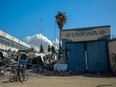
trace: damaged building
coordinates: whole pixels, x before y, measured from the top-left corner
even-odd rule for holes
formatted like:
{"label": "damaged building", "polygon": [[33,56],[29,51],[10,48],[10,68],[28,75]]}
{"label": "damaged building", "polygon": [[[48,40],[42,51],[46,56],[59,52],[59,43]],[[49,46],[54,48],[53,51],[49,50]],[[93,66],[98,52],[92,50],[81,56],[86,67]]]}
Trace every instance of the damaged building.
{"label": "damaged building", "polygon": [[[113,67],[111,60],[110,55],[111,54],[110,51],[113,51],[114,54],[116,54],[116,39],[112,41],[110,41],[111,32],[110,31],[110,25],[105,25],[107,26],[101,26],[89,27],[81,28],[69,29],[61,30],[61,34],[62,48],[63,49],[62,51],[63,57],[66,62],[68,65],[68,70],[83,72],[96,73],[107,73],[111,71],[111,67]],[[111,48],[112,45],[109,44],[113,43],[115,45]],[[116,58],[112,60],[115,61],[116,61]],[[115,49],[114,51],[110,49]],[[112,42],[115,41],[115,43]],[[115,55],[114,56],[115,58]]]}

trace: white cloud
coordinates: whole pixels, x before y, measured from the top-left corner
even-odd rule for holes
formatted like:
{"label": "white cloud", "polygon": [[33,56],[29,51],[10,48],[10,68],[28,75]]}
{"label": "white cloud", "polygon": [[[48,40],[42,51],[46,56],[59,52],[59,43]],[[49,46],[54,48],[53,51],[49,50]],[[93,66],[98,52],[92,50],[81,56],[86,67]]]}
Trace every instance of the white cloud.
{"label": "white cloud", "polygon": [[52,41],[51,41],[46,37],[41,34],[36,34],[32,36],[28,36],[25,38],[27,43],[37,51],[41,50],[40,49],[40,45],[42,44],[44,51],[47,51],[48,47],[48,44],[50,46],[54,45],[57,50],[58,48],[59,41],[56,39],[55,39],[52,44]]}
{"label": "white cloud", "polygon": [[52,42],[56,45],[60,44],[59,43],[59,40],[57,39],[56,39]]}
{"label": "white cloud", "polygon": [[60,40],[56,39],[52,42],[54,43],[54,47],[57,49],[59,49],[59,41]]}

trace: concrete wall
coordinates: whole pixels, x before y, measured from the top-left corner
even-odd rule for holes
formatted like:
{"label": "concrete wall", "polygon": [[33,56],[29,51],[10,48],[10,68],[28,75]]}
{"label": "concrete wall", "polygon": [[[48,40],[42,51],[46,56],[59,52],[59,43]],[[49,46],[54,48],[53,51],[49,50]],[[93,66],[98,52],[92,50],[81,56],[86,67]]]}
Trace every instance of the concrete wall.
{"label": "concrete wall", "polygon": [[109,50],[109,54],[110,62],[111,72],[116,73],[116,38],[114,39],[112,39],[111,42],[110,40],[108,44]]}

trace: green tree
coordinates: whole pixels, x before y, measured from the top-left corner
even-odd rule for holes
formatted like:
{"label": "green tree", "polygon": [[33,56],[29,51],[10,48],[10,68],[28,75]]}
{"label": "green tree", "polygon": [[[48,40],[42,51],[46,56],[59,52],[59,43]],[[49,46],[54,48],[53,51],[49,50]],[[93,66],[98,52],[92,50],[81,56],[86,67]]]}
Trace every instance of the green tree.
{"label": "green tree", "polygon": [[55,52],[55,47],[53,45],[51,48],[51,52],[53,53],[51,55],[52,57]]}
{"label": "green tree", "polygon": [[40,46],[40,52],[44,52],[44,50],[42,44]]}
{"label": "green tree", "polygon": [[50,48],[51,49],[49,45],[48,46],[48,50],[47,48],[48,52],[50,52]]}
{"label": "green tree", "polygon": [[34,48],[33,47],[29,50],[34,51]]}
{"label": "green tree", "polygon": [[59,60],[60,58],[60,42],[61,34],[61,30],[62,30],[64,25],[66,24],[67,20],[67,15],[66,17],[65,13],[61,12],[58,12],[58,13],[55,17],[56,20],[55,20],[60,30],[59,41]]}

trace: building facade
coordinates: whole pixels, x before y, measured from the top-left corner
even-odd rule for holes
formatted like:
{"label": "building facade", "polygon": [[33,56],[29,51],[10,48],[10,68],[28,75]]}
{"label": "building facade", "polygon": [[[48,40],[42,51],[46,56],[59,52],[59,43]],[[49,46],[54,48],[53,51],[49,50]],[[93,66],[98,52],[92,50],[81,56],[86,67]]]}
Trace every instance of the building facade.
{"label": "building facade", "polygon": [[0,31],[0,51],[5,52],[15,52],[19,50],[25,50],[30,49],[30,45],[29,45],[22,41],[18,39],[13,36],[12,36],[9,34],[1,30]]}
{"label": "building facade", "polygon": [[108,42],[109,53],[110,63],[110,69],[112,73],[116,73],[116,38],[112,39]]}
{"label": "building facade", "polygon": [[63,49],[62,51],[63,57],[66,62],[68,65],[68,70],[83,72],[101,73],[105,73],[110,71],[110,67],[108,51],[108,42],[110,39],[110,34],[111,36],[110,29],[110,25],[106,25],[108,26],[100,26],[92,27],[80,28],[72,29],[62,30],[61,32],[62,48]]}

